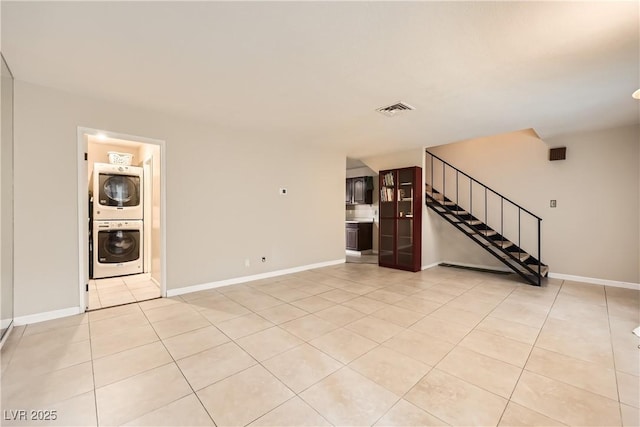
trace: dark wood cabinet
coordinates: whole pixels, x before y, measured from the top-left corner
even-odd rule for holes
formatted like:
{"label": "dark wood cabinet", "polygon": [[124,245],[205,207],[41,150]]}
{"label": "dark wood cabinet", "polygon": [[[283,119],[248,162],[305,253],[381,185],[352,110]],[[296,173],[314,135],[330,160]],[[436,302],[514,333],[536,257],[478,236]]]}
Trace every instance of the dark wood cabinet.
{"label": "dark wood cabinet", "polygon": [[352,203],[353,191],[353,179],[351,178],[347,178],[346,181],[346,191],[345,196],[346,194],[345,202],[346,204],[350,204]]}
{"label": "dark wood cabinet", "polygon": [[346,178],[346,198],[345,200],[346,204],[373,204],[373,177],[357,177],[355,178]]}
{"label": "dark wood cabinet", "polygon": [[373,225],[372,223],[346,223],[345,233],[346,235],[346,250],[362,251],[372,249]]}
{"label": "dark wood cabinet", "polygon": [[379,247],[379,266],[419,272],[421,268],[422,212],[422,169],[418,167],[405,168],[381,171],[379,176],[380,192]]}
{"label": "dark wood cabinet", "polygon": [[363,177],[361,178],[353,178],[353,203],[366,203],[366,199],[365,178]]}

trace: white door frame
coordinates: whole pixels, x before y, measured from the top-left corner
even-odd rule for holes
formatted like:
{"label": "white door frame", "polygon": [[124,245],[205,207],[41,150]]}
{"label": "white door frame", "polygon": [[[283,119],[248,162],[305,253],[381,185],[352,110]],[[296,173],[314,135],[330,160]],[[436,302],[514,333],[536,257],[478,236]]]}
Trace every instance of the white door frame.
{"label": "white door frame", "polygon": [[160,259],[161,264],[160,268],[161,272],[160,284],[161,296],[165,298],[167,294],[166,283],[166,178],[167,174],[166,165],[166,145],[164,140],[155,139],[78,126],[77,131],[77,156],[78,162],[77,166],[78,178],[77,184],[78,206],[78,252],[79,308],[81,313],[86,311],[87,301],[85,301],[86,285],[89,279],[88,274],[88,253],[89,249],[88,234],[88,220],[89,216],[88,207],[88,166],[84,156],[88,151],[88,135],[99,136],[156,145],[159,147],[160,163],[160,243],[161,250]]}
{"label": "white door frame", "polygon": [[146,273],[151,273],[151,240],[153,216],[152,210],[153,172],[153,155],[142,160],[143,173],[144,179],[144,197],[143,195],[144,203],[143,208],[145,221],[143,229],[144,237],[143,272]]}

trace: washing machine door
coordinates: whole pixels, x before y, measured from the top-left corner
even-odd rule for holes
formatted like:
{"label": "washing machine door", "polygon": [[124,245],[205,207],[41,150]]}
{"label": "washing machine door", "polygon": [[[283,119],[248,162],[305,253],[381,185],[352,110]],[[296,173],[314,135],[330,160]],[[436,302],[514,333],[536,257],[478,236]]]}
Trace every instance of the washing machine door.
{"label": "washing machine door", "polygon": [[140,205],[140,177],[138,176],[115,174],[111,174],[99,173],[99,194],[98,201],[100,205],[104,206],[127,207],[134,207]]}
{"label": "washing machine door", "polygon": [[140,231],[136,230],[100,230],[98,233],[98,247],[93,249],[98,251],[98,261],[105,264],[116,263],[122,263],[134,261],[140,258]]}

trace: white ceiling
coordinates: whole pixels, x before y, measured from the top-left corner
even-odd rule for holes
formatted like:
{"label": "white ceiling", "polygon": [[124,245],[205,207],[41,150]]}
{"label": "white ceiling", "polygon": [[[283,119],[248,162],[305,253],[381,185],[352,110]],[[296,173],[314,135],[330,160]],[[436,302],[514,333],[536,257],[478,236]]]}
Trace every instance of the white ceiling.
{"label": "white ceiling", "polygon": [[[194,118],[256,136],[262,141],[276,140],[337,147],[353,158],[416,147],[434,145],[533,127],[543,138],[562,133],[639,123],[639,104],[630,94],[640,87],[639,68],[640,2],[128,2],[2,2],[2,50],[17,79],[77,93]],[[375,112],[376,108],[403,100],[417,109],[389,119]]]}

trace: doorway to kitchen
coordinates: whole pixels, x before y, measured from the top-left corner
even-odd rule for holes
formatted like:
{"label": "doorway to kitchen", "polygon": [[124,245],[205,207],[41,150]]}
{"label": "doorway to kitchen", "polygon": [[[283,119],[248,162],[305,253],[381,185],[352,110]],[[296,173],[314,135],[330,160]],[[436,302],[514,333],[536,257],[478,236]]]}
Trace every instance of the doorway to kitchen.
{"label": "doorway to kitchen", "polygon": [[364,163],[356,159],[347,158],[345,212],[345,258],[347,263],[378,264],[377,248],[378,226],[378,180],[377,173],[372,170]]}
{"label": "doorway to kitchen", "polygon": [[165,198],[164,165],[164,141],[86,128],[78,128],[78,153],[79,157],[78,182],[79,242],[80,252],[79,257],[80,307],[82,311],[117,306],[166,296],[166,285],[164,203]]}

